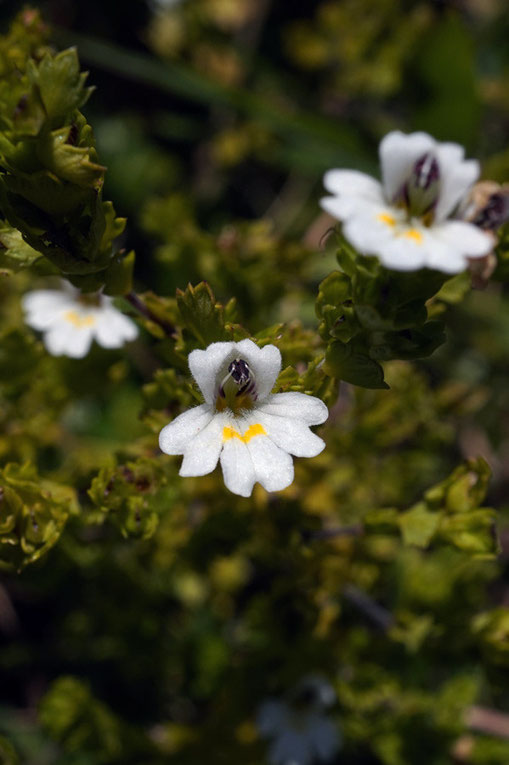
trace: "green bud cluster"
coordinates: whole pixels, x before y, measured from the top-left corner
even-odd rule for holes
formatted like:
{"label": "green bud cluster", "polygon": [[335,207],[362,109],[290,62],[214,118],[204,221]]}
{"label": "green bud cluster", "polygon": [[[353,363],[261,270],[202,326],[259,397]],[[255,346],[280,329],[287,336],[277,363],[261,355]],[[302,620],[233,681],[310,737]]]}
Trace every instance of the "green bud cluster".
{"label": "green bud cluster", "polygon": [[[0,228],[0,242],[5,250],[2,257],[6,267],[15,270],[32,264],[38,256],[45,256],[59,272],[86,292],[105,286],[110,295],[128,292],[134,257],[115,250],[114,241],[125,228],[125,219],[116,217],[112,202],[102,200],[102,187],[106,168],[99,163],[91,127],[80,110],[93,90],[85,85],[87,74],[81,73],[76,49],[55,53],[44,44],[44,28],[36,11],[26,11],[15,21],[11,34],[1,40],[0,60],[4,61],[0,74],[0,209],[6,221]],[[19,41],[25,38],[27,29],[36,37],[40,29],[39,45],[23,46]]]}

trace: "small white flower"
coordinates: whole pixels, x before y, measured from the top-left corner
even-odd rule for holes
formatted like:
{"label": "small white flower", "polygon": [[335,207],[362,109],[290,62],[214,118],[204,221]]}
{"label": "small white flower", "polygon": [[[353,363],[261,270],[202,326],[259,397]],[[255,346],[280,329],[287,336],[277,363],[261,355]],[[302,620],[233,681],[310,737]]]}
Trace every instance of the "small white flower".
{"label": "small white flower", "polygon": [[39,290],[28,292],[23,296],[22,304],[26,314],[25,321],[32,328],[43,332],[43,342],[49,353],[55,356],[66,355],[73,358],[82,358],[87,354],[94,339],[104,348],[117,348],[136,337],[139,332],[134,322],[124,315],[112,305],[112,298],[101,294],[83,295],[64,282],[62,290]]}
{"label": "small white flower", "polygon": [[384,137],[379,148],[382,173],[382,183],[363,173],[352,170],[330,170],[324,176],[324,187],[335,196],[321,199],[321,206],[334,217],[343,222],[343,233],[356,249],[366,255],[377,255],[385,266],[393,270],[409,271],[427,267],[449,273],[458,273],[468,266],[468,258],[484,257],[493,247],[492,239],[472,223],[454,218],[479,174],[479,163],[474,160],[465,160],[463,147],[453,143],[439,143],[426,133],[418,132],[407,135],[395,130]]}
{"label": "small white flower", "polygon": [[341,738],[338,728],[323,712],[335,702],[335,693],[331,686],[319,676],[311,676],[300,683],[287,701],[269,699],[261,705],[257,718],[257,727],[262,737],[271,739],[272,743],[269,749],[268,758],[271,765],[310,765],[316,762],[329,762],[339,749],[341,744]]}
{"label": "small white flower", "polygon": [[273,344],[260,348],[252,340],[246,339],[239,342],[220,342],[209,345],[206,350],[194,350],[189,356],[189,367],[205,399],[205,403],[183,413],[161,430],[159,441],[161,451],[171,455],[184,454],[180,472],[180,476],[201,476],[212,472],[220,459],[225,485],[233,493],[247,497],[251,495],[254,483],[258,482],[268,491],[279,491],[292,484],[294,473],[292,456],[314,457],[323,450],[325,443],[310,430],[308,426],[322,424],[328,418],[328,410],[324,403],[316,397],[295,392],[270,394],[281,367],[281,353]]}

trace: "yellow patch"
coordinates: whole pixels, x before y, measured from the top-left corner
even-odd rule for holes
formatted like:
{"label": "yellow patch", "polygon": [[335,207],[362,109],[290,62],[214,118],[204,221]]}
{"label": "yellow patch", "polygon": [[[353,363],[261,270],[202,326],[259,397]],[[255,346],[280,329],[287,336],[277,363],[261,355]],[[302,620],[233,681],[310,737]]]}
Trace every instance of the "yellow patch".
{"label": "yellow patch", "polygon": [[384,223],[389,226],[394,227],[396,224],[396,220],[392,215],[385,213],[381,213],[377,215],[377,219],[383,223]]}
{"label": "yellow patch", "polygon": [[250,426],[242,435],[229,426],[223,428],[223,442],[227,442],[233,438],[236,438],[247,444],[253,437],[260,435],[266,435],[266,432],[264,428],[261,424],[257,423]]}
{"label": "yellow patch", "polygon": [[412,239],[418,244],[422,244],[423,238],[421,232],[416,229],[408,229],[402,234],[406,237]]}
{"label": "yellow patch", "polygon": [[81,316],[74,311],[69,311],[64,314],[65,320],[72,324],[76,327],[81,329],[82,328],[94,326],[96,322],[95,318],[91,316]]}

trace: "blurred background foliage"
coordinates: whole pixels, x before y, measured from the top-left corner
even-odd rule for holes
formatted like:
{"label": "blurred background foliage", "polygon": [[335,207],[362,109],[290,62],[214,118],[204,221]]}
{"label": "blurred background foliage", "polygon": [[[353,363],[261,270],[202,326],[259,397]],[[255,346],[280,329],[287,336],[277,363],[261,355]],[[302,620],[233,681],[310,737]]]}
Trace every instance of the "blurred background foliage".
{"label": "blurred background foliage", "polygon": [[[241,0],[114,0],[46,1],[19,17],[15,44],[2,47],[2,75],[14,71],[29,49],[40,60],[47,46],[76,48],[93,95],[76,99],[94,133],[85,131],[93,166],[85,184],[102,185],[122,221],[90,255],[86,274],[103,280],[113,258],[136,249],[135,284],[144,301],[143,336],[123,352],[96,348],[82,361],[47,356],[40,341],[23,323],[19,297],[28,289],[51,283],[56,267],[37,257],[10,227],[0,230],[2,248],[0,291],[0,484],[0,759],[6,765],[123,765],[285,763],[270,755],[256,718],[266,699],[282,699],[301,722],[315,701],[295,698],[295,690],[305,676],[325,677],[335,693],[326,714],[341,733],[341,747],[329,761],[354,765],[503,764],[509,761],[508,417],[507,360],[509,317],[504,268],[482,292],[459,280],[428,303],[421,322],[441,316],[446,334],[434,322],[426,360],[416,361],[410,347],[392,354],[371,389],[336,381],[316,365],[336,318],[337,294],[349,300],[347,253],[340,258],[344,274],[335,277],[337,237],[326,235],[334,221],[318,211],[322,171],[337,166],[376,172],[377,141],[390,129],[426,129],[439,139],[457,140],[482,161],[484,177],[503,182],[509,169],[508,12],[503,1],[330,0],[295,3]],[[322,432],[328,447],[316,460],[296,462],[296,481],[282,493],[268,495],[258,486],[251,501],[227,493],[218,472],[200,479],[178,479],[178,460],[159,455],[156,434],[166,422],[199,399],[185,366],[188,351],[216,340],[249,336],[280,346],[284,361],[280,390],[307,390],[323,397],[332,412]],[[358,382],[342,356],[328,353],[328,373]],[[1,3],[3,35],[20,3]],[[20,249],[33,268],[17,273],[12,254]],[[5,87],[0,98],[15,98]]]}

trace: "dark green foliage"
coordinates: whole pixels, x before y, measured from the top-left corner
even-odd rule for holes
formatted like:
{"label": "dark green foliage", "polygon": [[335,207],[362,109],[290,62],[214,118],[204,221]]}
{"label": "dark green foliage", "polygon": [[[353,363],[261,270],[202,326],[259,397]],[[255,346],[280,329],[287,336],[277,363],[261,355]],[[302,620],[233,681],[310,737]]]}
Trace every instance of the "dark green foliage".
{"label": "dark green foliage", "polygon": [[[0,148],[0,209],[9,224],[19,231],[28,246],[14,249],[18,267],[31,265],[34,260],[34,250],[47,258],[64,274],[86,291],[98,289],[108,280],[109,291],[116,294],[128,291],[129,284],[108,269],[119,255],[114,248],[114,241],[123,231],[126,220],[116,217],[112,202],[102,202],[102,188],[106,168],[99,164],[91,128],[80,111],[92,91],[85,86],[86,73],[81,73],[76,49],[70,49],[56,54],[46,48],[43,55],[30,57],[32,51],[27,49],[24,58],[18,57],[14,66],[5,67],[0,92],[0,122],[3,126]],[[26,12],[3,43],[6,48],[17,44],[17,38],[24,34],[23,23]],[[33,27],[36,22],[30,17],[29,26]],[[133,262],[125,263],[132,272]]]}
{"label": "dark green foliage", "polygon": [[446,275],[425,269],[411,274],[391,272],[382,267],[377,259],[357,255],[340,236],[338,258],[341,271],[334,271],[321,283],[316,304],[317,317],[321,320],[319,329],[321,336],[327,343],[325,370],[329,375],[353,384],[371,388],[385,388],[383,368],[379,362],[394,359],[414,359],[428,356],[445,341],[444,326],[440,321],[428,320],[427,301],[434,296],[447,281]]}
{"label": "dark green foliage", "polygon": [[75,492],[72,488],[45,480],[41,480],[31,466],[8,463],[0,473],[0,543],[1,547],[0,568],[6,570],[12,569],[19,571],[26,565],[37,560],[49,550],[58,540],[69,515],[77,512]]}

